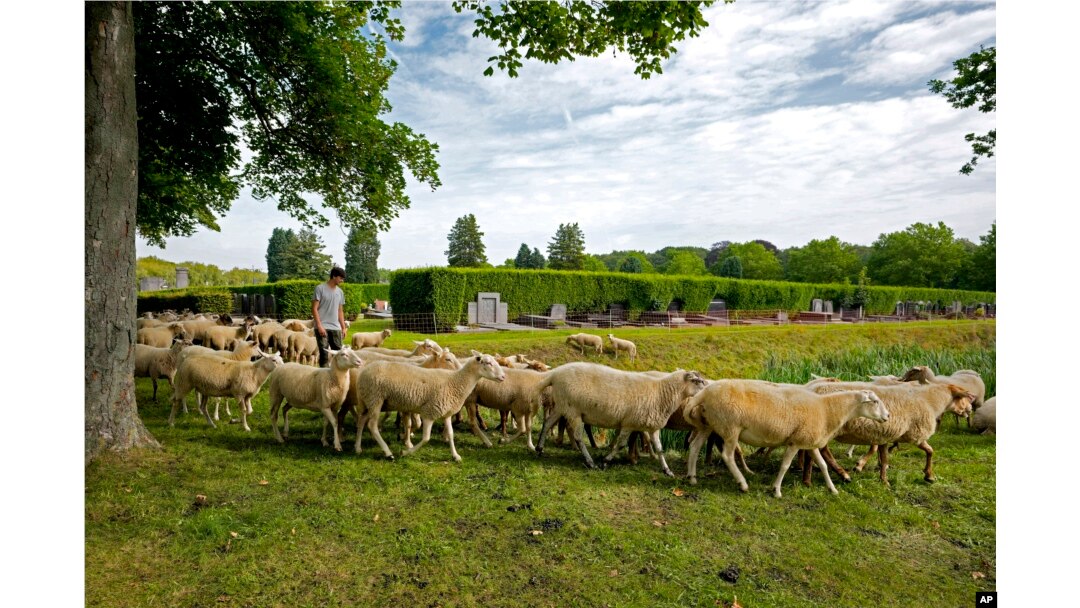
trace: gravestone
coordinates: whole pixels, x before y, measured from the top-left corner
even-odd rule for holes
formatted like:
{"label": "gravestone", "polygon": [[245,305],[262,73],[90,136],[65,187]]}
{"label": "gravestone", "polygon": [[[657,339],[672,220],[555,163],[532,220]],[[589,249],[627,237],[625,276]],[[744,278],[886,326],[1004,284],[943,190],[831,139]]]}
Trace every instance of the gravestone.
{"label": "gravestone", "polygon": [[145,277],[139,281],[139,291],[154,291],[163,289],[165,285],[165,279],[158,277]]}
{"label": "gravestone", "polygon": [[497,316],[498,306],[500,302],[500,294],[497,292],[479,292],[477,298],[477,323],[497,323]]}
{"label": "gravestone", "polygon": [[709,313],[726,311],[726,302],[723,300],[714,300],[709,303],[708,310]]}
{"label": "gravestone", "polygon": [[508,324],[508,303],[502,302],[501,301],[497,304],[496,315],[496,323],[501,324]]}
{"label": "gravestone", "polygon": [[176,269],[176,281],[175,286],[179,289],[187,288],[189,284],[189,277],[188,268],[178,267]]}
{"label": "gravestone", "polygon": [[905,308],[903,302],[897,302],[895,308],[894,315],[899,316],[905,316]]}
{"label": "gravestone", "polygon": [[384,300],[378,300],[378,299],[374,301],[374,309],[380,312],[384,312],[388,310],[388,302]]}
{"label": "gravestone", "polygon": [[812,302],[811,312],[818,313],[823,312],[823,301],[820,299],[813,299]]}
{"label": "gravestone", "polygon": [[824,301],[824,312],[828,314],[833,314],[834,311],[833,306],[833,302],[830,300],[826,300],[828,301]]}
{"label": "gravestone", "polygon": [[475,302],[468,302],[467,305],[467,323],[470,325],[477,325],[477,312],[478,304]]}

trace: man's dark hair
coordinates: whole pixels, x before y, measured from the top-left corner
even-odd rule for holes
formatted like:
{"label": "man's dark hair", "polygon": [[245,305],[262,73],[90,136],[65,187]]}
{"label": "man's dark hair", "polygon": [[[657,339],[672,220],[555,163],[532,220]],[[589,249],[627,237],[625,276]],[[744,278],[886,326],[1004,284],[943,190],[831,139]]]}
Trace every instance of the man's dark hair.
{"label": "man's dark hair", "polygon": [[333,267],[330,273],[330,278],[339,277],[344,278],[346,277],[345,270],[339,267]]}

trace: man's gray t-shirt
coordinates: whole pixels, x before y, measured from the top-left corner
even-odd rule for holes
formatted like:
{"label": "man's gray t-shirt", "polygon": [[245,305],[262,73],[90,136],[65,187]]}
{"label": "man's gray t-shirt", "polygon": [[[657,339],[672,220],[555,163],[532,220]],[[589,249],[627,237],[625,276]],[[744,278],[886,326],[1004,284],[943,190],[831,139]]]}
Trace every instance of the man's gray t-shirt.
{"label": "man's gray t-shirt", "polygon": [[329,330],[336,330],[341,331],[342,329],[339,323],[338,311],[340,306],[344,305],[344,297],[343,290],[339,287],[331,288],[325,282],[319,284],[315,287],[313,300],[317,300],[319,303],[318,307],[319,317],[323,328]]}

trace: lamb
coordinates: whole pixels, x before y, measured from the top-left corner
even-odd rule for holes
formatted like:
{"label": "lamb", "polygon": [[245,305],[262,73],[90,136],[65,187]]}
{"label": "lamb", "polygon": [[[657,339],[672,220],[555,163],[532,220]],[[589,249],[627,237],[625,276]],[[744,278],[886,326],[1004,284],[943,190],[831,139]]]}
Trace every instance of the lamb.
{"label": "lamb", "polygon": [[[927,454],[924,478],[927,482],[934,482],[932,463],[933,451],[927,440],[936,432],[938,418],[947,410],[963,416],[969,413],[974,396],[962,387],[940,383],[922,385],[914,383],[886,386],[863,383],[833,383],[816,386],[812,390],[818,394],[831,394],[840,391],[870,389],[884,402],[890,414],[888,421],[881,423],[857,419],[847,422],[834,439],[842,443],[877,446],[859,461],[855,470],[861,471],[871,454],[876,451],[879,459],[881,480],[887,487],[888,445],[894,442],[913,443]],[[831,467],[843,476],[848,477],[846,473],[835,461],[829,452],[825,459]],[[805,467],[804,478],[809,478],[810,467]]]}
{"label": "lamb", "polygon": [[393,333],[388,327],[380,332],[360,332],[354,333],[351,337],[351,344],[353,349],[358,349],[366,347],[377,347],[381,346],[385,339]]}
{"label": "lamb", "polygon": [[502,426],[502,436],[500,443],[510,443],[522,434],[526,434],[528,449],[535,450],[532,438],[532,420],[541,407],[545,395],[550,395],[550,391],[543,393],[536,389],[536,385],[545,379],[544,375],[531,370],[523,370],[504,368],[505,380],[498,383],[481,379],[464,403],[473,434],[480,438],[487,447],[492,447],[491,441],[479,428],[477,406],[480,405],[497,410],[504,416],[508,411],[515,417],[517,424],[516,433],[511,437],[507,436],[505,420]]}
{"label": "lamb", "polygon": [[786,447],[780,470],[773,485],[774,495],[780,498],[782,480],[799,449],[811,450],[815,461],[825,473],[826,483],[833,495],[838,493],[829,476],[819,449],[827,445],[849,420],[860,416],[879,421],[887,421],[890,415],[883,401],[870,390],[850,391],[819,395],[800,385],[780,384],[755,380],[717,380],[689,400],[684,407],[684,418],[696,428],[688,454],[688,479],[691,484],[697,484],[696,471],[698,454],[710,431],[716,432],[723,440],[722,458],[743,492],[748,491],[748,486],[734,459],[734,451],[739,441],[762,447]]}
{"label": "lamb", "polygon": [[270,417],[275,436],[279,443],[283,443],[284,439],[278,428],[277,421],[278,410],[284,399],[284,437],[289,437],[289,409],[298,407],[322,413],[324,418],[321,442],[327,448],[326,430],[328,425],[332,427],[335,451],[342,451],[337,423],[337,413],[349,390],[350,369],[359,368],[364,362],[350,349],[330,351],[329,368],[314,368],[296,363],[287,363],[275,370],[270,379]]}
{"label": "lamb", "polygon": [[593,347],[597,353],[603,353],[603,341],[600,336],[584,333],[580,333],[567,336],[565,343],[570,344],[577,344],[581,349],[582,354],[584,354],[586,346]]}
{"label": "lamb", "polygon": [[188,358],[180,364],[175,375],[172,407],[169,418],[169,426],[173,426],[176,412],[180,404],[191,390],[197,390],[199,394],[199,409],[213,428],[217,428],[206,409],[206,398],[211,396],[236,398],[240,405],[242,425],[245,431],[250,431],[247,421],[247,414],[251,409],[250,400],[260,389],[269,374],[284,363],[279,355],[265,355],[256,362],[230,360],[221,357],[197,356]]}
{"label": "lamb", "polygon": [[191,340],[175,340],[170,348],[160,348],[137,344],[135,350],[134,377],[150,377],[153,387],[153,400],[156,401],[157,379],[162,376],[172,387],[177,365],[177,358],[181,350],[192,345]]}
{"label": "lamb", "polygon": [[626,351],[628,354],[632,363],[635,360],[637,352],[636,345],[631,341],[614,337],[613,333],[608,335],[609,340],[616,359],[617,359],[619,351]]}
{"label": "lamb", "polygon": [[[918,381],[922,383],[935,383],[952,384],[962,387],[975,396],[972,406],[972,410],[976,410],[981,407],[985,398],[985,385],[978,372],[971,370],[957,370],[950,376],[936,376],[929,366],[915,366],[902,377],[902,381]],[[966,418],[969,428],[971,423],[970,413]]]}
{"label": "lamb", "polygon": [[245,341],[251,336],[253,324],[246,322],[239,326],[213,326],[206,328],[203,332],[203,346],[207,346],[216,350],[230,350],[237,341]]}
{"label": "lamb", "polygon": [[473,351],[473,355],[456,371],[423,368],[391,362],[377,361],[365,366],[357,380],[361,403],[357,427],[356,453],[360,452],[362,421],[367,421],[367,426],[387,457],[393,460],[393,455],[379,432],[379,415],[385,404],[405,414],[417,413],[421,416],[423,436],[421,442],[414,447],[406,433],[404,456],[413,453],[429,441],[433,422],[438,418],[445,422],[444,434],[450,446],[451,454],[455,462],[462,460],[453,443],[452,415],[458,411],[481,378],[502,382],[506,375],[491,356]]}
{"label": "lamb", "polygon": [[996,433],[996,396],[985,401],[983,405],[978,411],[973,414],[971,422],[972,428],[980,431],[984,434],[992,434]]}
{"label": "lamb", "polygon": [[171,323],[165,326],[145,328],[137,330],[137,344],[161,348],[170,348],[172,343],[175,338],[179,338],[183,340],[191,340],[194,336],[180,323]]}
{"label": "lamb", "polygon": [[[604,460],[610,463],[631,431],[640,430],[649,435],[665,475],[674,477],[665,459],[660,441],[660,430],[686,397],[693,396],[706,386],[707,381],[696,372],[679,370],[661,377],[639,372],[627,372],[587,362],[577,362],[560,366],[545,374],[545,379],[535,386],[538,392],[551,385],[553,406],[547,413],[536,449],[537,455],[542,455],[546,436],[552,425],[561,417],[565,416],[576,436],[584,438],[578,431],[586,424],[620,429],[611,450]],[[583,440],[578,443],[589,468],[595,467]]]}

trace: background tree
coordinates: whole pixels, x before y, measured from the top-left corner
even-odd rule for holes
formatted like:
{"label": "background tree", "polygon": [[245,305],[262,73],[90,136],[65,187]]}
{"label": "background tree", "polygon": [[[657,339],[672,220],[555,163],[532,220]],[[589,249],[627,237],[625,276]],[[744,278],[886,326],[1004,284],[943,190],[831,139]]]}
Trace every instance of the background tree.
{"label": "background tree", "polygon": [[955,286],[960,289],[984,291],[996,291],[996,221],[988,233],[980,237],[980,244],[972,246],[966,259],[956,278]]}
{"label": "background tree", "polygon": [[576,222],[572,224],[560,224],[552,240],[548,245],[548,267],[557,270],[581,270],[585,268],[585,236]]}
{"label": "background tree", "polygon": [[876,284],[921,287],[949,287],[953,281],[968,255],[963,245],[956,240],[952,229],[940,222],[936,225],[916,223],[901,231],[881,235],[872,245],[872,251],[867,264],[868,275]]}
{"label": "background tree", "polygon": [[537,269],[542,269],[546,267],[547,261],[538,248],[533,248],[532,254],[530,256],[530,268]]}
{"label": "background tree", "polygon": [[522,243],[513,261],[514,266],[515,268],[524,269],[531,268],[531,251],[526,243]]}
{"label": "background tree", "polygon": [[485,252],[485,247],[482,241],[484,233],[480,231],[474,214],[468,214],[457,219],[448,236],[449,246],[445,253],[448,257],[448,266],[453,267],[481,267],[487,263]]}
{"label": "background tree", "polygon": [[656,271],[660,273],[669,274],[667,267],[671,262],[676,253],[681,252],[688,252],[698,256],[704,260],[708,252],[705,248],[693,246],[669,246],[661,249],[646,256],[648,260],[654,267]]}
{"label": "background tree", "polygon": [[267,247],[266,260],[268,271],[268,282],[275,282],[281,280],[284,275],[284,269],[282,265],[282,256],[284,252],[296,238],[295,232],[290,229],[274,228]]}
{"label": "background tree", "polygon": [[732,242],[727,240],[724,240],[713,243],[706,254],[705,261],[707,268],[712,268],[716,263],[720,261],[722,254]]}
{"label": "background tree", "polygon": [[[742,269],[743,279],[778,280],[783,278],[783,269],[777,257],[760,243],[754,242],[734,243],[726,248],[720,258],[720,262],[729,257],[739,257]],[[716,264],[713,273],[718,273],[720,266]]]}
{"label": "background tree", "polygon": [[629,251],[626,255],[619,263],[617,270],[620,272],[633,273],[655,273],[656,271],[643,252],[639,251]]}
{"label": "background tree", "polygon": [[[384,95],[394,68],[384,41],[403,39],[404,29],[389,13],[398,2],[344,3],[171,3],[86,2],[85,114],[86,372],[86,462],[103,450],[156,444],[138,418],[132,388],[135,293],[135,231],[154,244],[163,244],[166,236],[190,234],[199,227],[215,228],[216,213],[224,213],[239,187],[250,186],[256,199],[272,198],[280,209],[309,225],[329,224],[309,203],[304,193],[313,193],[349,227],[371,223],[384,230],[407,204],[405,171],[433,189],[440,185],[434,145],[402,124],[381,121],[390,108]],[[706,26],[697,4],[621,5],[573,13],[552,9],[545,24],[533,19],[533,7],[521,13],[506,4],[497,16],[489,6],[477,2],[458,5],[478,12],[475,35],[491,38],[517,63],[521,41],[530,40],[526,56],[552,62],[600,53],[610,45],[625,51],[636,61],[643,76],[659,71],[659,61],[674,52],[671,42]],[[241,144],[250,152],[250,161],[239,167]],[[573,36],[565,37],[560,19],[573,23]],[[539,27],[526,38],[516,34]]]}
{"label": "background tree", "polygon": [[672,256],[663,273],[671,275],[704,275],[708,273],[703,259],[694,253],[689,251],[675,251]]}
{"label": "background tree", "polygon": [[307,229],[302,229],[290,243],[280,256],[282,274],[280,280],[295,279],[301,279],[324,280],[328,278],[329,272],[333,265],[332,258],[323,251],[324,245],[319,237],[314,231]]}
{"label": "background tree", "polygon": [[842,242],[834,235],[824,240],[812,240],[803,247],[793,248],[789,251],[786,275],[788,280],[799,282],[822,283],[841,283],[847,280],[855,280],[861,267],[858,256],[850,245]]}
{"label": "background tree", "polygon": [[352,283],[377,283],[379,275],[377,263],[381,247],[377,235],[377,230],[373,227],[352,227],[350,231],[344,248],[345,258],[345,268],[347,280]]}
{"label": "background tree", "polygon": [[[980,50],[965,58],[958,59],[953,63],[958,75],[950,81],[935,79],[928,82],[930,91],[944,96],[955,108],[962,109],[978,104],[977,109],[983,113],[996,112],[996,47],[984,48],[980,46]],[[965,140],[971,143],[973,155],[969,162],[962,166],[960,173],[967,175],[972,173],[980,157],[993,158],[996,141],[996,129],[991,129],[987,134],[978,136],[974,133],[965,134]]]}
{"label": "background tree", "polygon": [[740,258],[736,255],[732,255],[724,258],[715,264],[711,270],[712,274],[722,277],[735,278],[743,278],[743,270]]}

